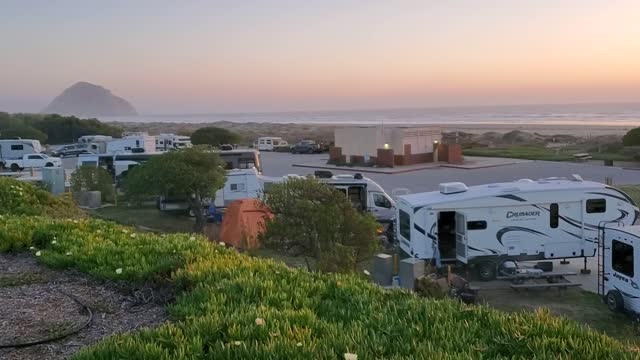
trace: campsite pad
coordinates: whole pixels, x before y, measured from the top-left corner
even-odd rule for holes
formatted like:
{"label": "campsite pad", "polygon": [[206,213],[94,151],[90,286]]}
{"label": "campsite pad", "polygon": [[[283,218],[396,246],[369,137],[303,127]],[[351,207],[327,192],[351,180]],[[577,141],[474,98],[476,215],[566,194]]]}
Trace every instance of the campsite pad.
{"label": "campsite pad", "polygon": [[[38,264],[35,257],[30,254],[11,255],[7,254],[0,254],[0,345],[40,339],[56,335],[81,325],[89,318],[81,305],[65,294],[70,294],[92,309],[93,321],[78,333],[57,341],[28,347],[0,349],[0,359],[64,359],[81,349],[113,334],[134,330],[143,327],[152,327],[157,326],[166,320],[167,316],[161,302],[161,294],[155,293],[154,301],[144,303],[133,293],[108,282],[99,282],[74,271],[55,271]],[[149,290],[145,298],[149,298]]]}

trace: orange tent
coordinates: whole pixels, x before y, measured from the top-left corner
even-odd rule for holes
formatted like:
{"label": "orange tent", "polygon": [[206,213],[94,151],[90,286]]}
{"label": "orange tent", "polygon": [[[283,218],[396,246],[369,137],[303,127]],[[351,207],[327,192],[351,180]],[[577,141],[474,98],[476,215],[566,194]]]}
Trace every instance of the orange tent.
{"label": "orange tent", "polygon": [[224,214],[220,234],[220,240],[226,244],[239,249],[248,250],[255,249],[260,247],[259,236],[265,229],[265,221],[272,218],[273,214],[259,201],[255,199],[242,199],[230,203]]}

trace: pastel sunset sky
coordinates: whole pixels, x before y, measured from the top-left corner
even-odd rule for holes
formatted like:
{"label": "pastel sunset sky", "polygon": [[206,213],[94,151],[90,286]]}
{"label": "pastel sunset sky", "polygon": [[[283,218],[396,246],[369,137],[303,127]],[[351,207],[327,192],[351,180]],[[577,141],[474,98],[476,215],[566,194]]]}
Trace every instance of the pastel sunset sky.
{"label": "pastel sunset sky", "polygon": [[130,101],[143,113],[185,113],[274,111],[547,103],[640,101],[640,0],[399,0],[295,0],[166,1],[162,0],[120,0],[98,1],[76,0],[1,0],[0,7],[0,111],[40,111],[58,92],[80,80],[105,86]]}

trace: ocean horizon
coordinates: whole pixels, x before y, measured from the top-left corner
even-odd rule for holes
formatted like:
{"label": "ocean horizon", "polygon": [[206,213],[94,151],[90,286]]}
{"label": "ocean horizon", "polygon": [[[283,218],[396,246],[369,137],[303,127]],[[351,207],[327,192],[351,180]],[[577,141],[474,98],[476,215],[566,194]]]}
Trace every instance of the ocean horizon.
{"label": "ocean horizon", "polygon": [[136,116],[112,117],[99,117],[104,121],[149,123],[153,122],[202,123],[225,121],[240,123],[254,123],[339,124],[355,124],[368,125],[375,124],[404,125],[438,124],[531,125],[580,125],[603,126],[640,126],[640,103],[608,103],[606,104],[563,104],[541,105],[483,106],[454,107],[389,109],[313,111],[225,113],[193,114],[143,114]]}

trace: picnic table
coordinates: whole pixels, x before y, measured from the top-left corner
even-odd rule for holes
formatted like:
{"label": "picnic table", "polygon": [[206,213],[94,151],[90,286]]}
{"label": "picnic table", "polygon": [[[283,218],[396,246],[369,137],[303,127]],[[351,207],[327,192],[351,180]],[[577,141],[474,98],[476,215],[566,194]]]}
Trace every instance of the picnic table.
{"label": "picnic table", "polygon": [[584,161],[591,160],[592,158],[592,156],[588,153],[577,153],[579,154],[574,154],[572,155],[574,159],[580,161]]}

